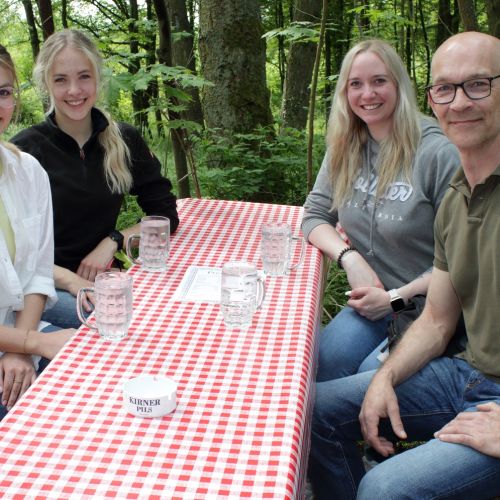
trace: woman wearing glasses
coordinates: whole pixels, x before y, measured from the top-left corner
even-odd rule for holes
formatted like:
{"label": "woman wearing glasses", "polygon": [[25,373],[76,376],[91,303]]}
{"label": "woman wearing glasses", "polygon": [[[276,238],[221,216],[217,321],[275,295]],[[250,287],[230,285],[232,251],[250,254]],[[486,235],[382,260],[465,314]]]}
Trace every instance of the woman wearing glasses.
{"label": "woman wearing glasses", "polygon": [[[54,303],[56,298],[53,279],[53,241],[51,196],[47,174],[33,157],[20,151],[13,145],[0,141],[0,350],[0,389],[1,395],[0,418],[4,416],[5,408],[9,409],[34,381],[39,358],[32,358],[29,353],[51,359],[71,336],[74,330],[62,330],[54,334],[40,333],[40,319],[45,306]],[[0,45],[0,134],[8,127],[16,104],[17,82],[15,70],[11,57],[4,47]],[[53,331],[54,327],[46,326],[45,331]]]}
{"label": "woman wearing glasses", "polygon": [[[401,59],[390,45],[380,40],[368,40],[357,44],[345,56],[339,76],[328,126],[326,155],[314,186],[306,201],[302,230],[307,239],[344,269],[351,288],[348,302],[323,331],[320,338],[318,381],[335,379],[378,367],[382,358],[380,348],[387,340],[387,328],[393,312],[401,310],[414,295],[426,294],[433,262],[433,224],[436,212],[453,174],[459,165],[458,153],[433,120],[422,116],[418,111],[414,89]],[[339,222],[348,237],[349,243],[339,236],[335,228]]]}

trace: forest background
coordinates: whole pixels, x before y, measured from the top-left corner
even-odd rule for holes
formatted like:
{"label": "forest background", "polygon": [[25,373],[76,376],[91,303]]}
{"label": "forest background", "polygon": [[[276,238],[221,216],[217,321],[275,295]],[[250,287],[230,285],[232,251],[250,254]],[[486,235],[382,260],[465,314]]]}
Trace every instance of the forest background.
{"label": "forest background", "polygon": [[[106,60],[106,84],[101,103],[116,119],[136,124],[162,163],[165,175],[171,179],[179,197],[196,196],[301,205],[311,187],[325,151],[324,139],[332,95],[342,59],[350,46],[363,38],[378,37],[391,42],[403,59],[414,82],[422,112],[428,113],[424,89],[430,80],[430,63],[433,52],[447,38],[458,31],[479,30],[500,37],[500,2],[495,0],[22,0],[0,0],[0,42],[8,48],[16,63],[22,84],[21,105],[17,122],[10,127],[8,135],[44,119],[44,104],[30,80],[33,64],[43,40],[59,28],[74,27],[84,30],[94,38]],[[332,268],[325,300],[327,317],[345,302],[346,276]],[[121,215],[121,225],[135,222],[141,213],[133,197],[128,197]]]}

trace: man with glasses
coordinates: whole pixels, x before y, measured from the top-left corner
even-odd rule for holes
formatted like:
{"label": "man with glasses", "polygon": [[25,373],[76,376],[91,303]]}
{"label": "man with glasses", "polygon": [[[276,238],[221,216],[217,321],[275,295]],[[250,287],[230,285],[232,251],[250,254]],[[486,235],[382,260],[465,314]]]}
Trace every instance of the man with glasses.
{"label": "man with glasses", "polygon": [[[500,92],[500,40],[488,35],[469,32],[450,37],[437,51],[432,64],[433,83],[428,89],[429,102],[445,133],[459,150],[463,168],[454,178],[437,214],[435,225],[435,262],[425,309],[378,371],[317,384],[317,394],[313,420],[310,475],[317,498],[399,499],[404,498],[490,498],[500,495],[500,302]],[[357,443],[363,439],[386,457],[394,454],[394,443],[399,440],[427,441],[421,445],[394,456],[365,473]],[[452,336],[461,311],[465,320],[467,332],[467,349],[454,358],[440,357]]]}

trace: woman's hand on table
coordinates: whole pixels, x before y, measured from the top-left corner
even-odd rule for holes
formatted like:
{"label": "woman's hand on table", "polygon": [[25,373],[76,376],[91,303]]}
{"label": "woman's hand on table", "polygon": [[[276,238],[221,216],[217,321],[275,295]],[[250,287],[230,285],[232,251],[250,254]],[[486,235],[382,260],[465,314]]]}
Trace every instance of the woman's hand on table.
{"label": "woman's hand on table", "polygon": [[375,271],[371,267],[360,253],[356,251],[349,251],[342,258],[342,265],[346,273],[350,285],[352,289],[360,287],[375,287],[383,289],[383,285]]}
{"label": "woman's hand on table", "polygon": [[351,290],[347,304],[358,312],[362,316],[372,321],[375,321],[384,317],[392,311],[388,292],[382,289],[375,287],[360,287]]}
{"label": "woman's hand on table", "polygon": [[29,387],[36,380],[36,372],[30,355],[11,353],[4,353],[0,358],[0,383],[2,391],[2,403],[9,411],[19,398]]}

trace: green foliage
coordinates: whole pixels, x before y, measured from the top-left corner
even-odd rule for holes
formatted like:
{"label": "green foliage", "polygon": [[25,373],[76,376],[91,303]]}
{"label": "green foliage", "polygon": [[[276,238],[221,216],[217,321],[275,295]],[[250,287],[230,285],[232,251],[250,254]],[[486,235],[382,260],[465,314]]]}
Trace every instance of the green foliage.
{"label": "green foliage", "polygon": [[[275,138],[271,135],[269,129],[261,128],[253,134],[236,134],[230,139],[213,130],[207,131],[194,139],[194,147],[198,165],[198,173],[203,195],[212,198],[263,201],[281,204],[300,205],[304,202],[306,194],[306,160],[305,133],[292,129],[287,129]],[[322,147],[317,147],[316,156],[318,169],[323,155]],[[317,143],[323,144],[322,138],[318,138]]]}
{"label": "green foliage", "polygon": [[325,286],[323,304],[323,309],[322,324],[325,325],[334,317],[347,302],[347,298],[345,294],[350,288],[345,272],[337,267],[336,264],[331,264],[328,271],[327,281]]}
{"label": "green foliage", "polygon": [[310,22],[302,21],[304,22],[292,22],[288,28],[277,28],[269,31],[263,35],[263,38],[270,39],[279,36],[284,37],[287,41],[294,42],[317,42],[319,38],[319,29],[318,25]]}
{"label": "green foliage", "polygon": [[136,196],[128,195],[125,198],[116,226],[118,230],[124,229],[129,227],[138,223],[144,214],[137,202]]}

